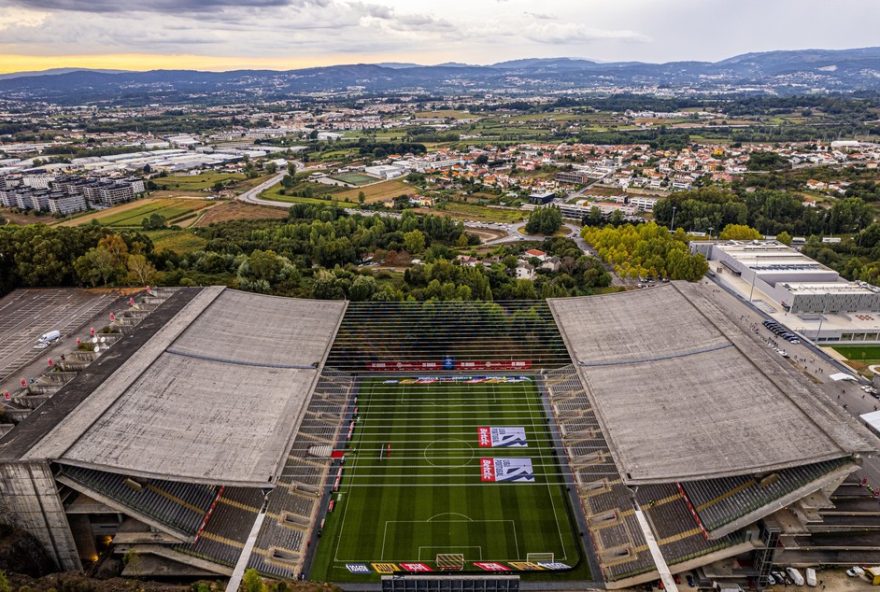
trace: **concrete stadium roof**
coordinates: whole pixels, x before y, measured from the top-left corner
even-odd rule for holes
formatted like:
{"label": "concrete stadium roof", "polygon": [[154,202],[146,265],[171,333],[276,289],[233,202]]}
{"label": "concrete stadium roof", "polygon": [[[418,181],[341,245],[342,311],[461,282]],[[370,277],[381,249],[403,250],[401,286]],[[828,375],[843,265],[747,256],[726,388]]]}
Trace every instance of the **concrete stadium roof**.
{"label": "concrete stadium roof", "polygon": [[592,402],[624,481],[631,484],[683,481],[757,473],[873,452],[872,437],[827,399],[826,395],[792,371],[790,363],[761,345],[733,321],[746,311],[743,304],[711,285],[676,282],[666,286],[601,296],[550,300],[550,304]]}
{"label": "concrete stadium roof", "polygon": [[136,476],[240,486],[266,486],[273,483],[307,403],[346,306],[345,302],[309,301],[258,295],[215,287],[204,289],[26,454],[25,458],[47,458],[61,463]]}

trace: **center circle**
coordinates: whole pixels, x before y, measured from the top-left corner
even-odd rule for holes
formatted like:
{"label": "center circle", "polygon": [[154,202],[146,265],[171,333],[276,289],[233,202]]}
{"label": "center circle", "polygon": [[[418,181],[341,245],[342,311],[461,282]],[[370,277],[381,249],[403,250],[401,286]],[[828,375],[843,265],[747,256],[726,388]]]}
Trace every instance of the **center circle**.
{"label": "center circle", "polygon": [[426,446],[424,453],[425,459],[431,466],[451,468],[465,467],[473,460],[475,455],[474,450],[471,444],[464,440],[451,438],[449,439],[439,439],[432,442]]}

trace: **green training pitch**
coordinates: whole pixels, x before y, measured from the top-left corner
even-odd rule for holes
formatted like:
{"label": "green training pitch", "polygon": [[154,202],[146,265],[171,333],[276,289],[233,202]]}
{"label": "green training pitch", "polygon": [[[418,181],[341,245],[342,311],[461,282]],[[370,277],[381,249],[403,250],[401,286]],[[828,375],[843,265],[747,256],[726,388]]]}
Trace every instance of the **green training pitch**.
{"label": "green training pitch", "polygon": [[[579,544],[562,475],[537,386],[531,379],[513,383],[455,383],[405,384],[413,378],[363,380],[358,395],[359,419],[347,449],[341,485],[333,497],[336,507],[327,516],[309,578],[318,581],[370,581],[378,578],[374,564],[394,564],[405,574],[402,563],[421,563],[439,572],[438,555],[455,555],[464,560],[464,572],[488,574],[476,562],[505,562],[516,573],[510,562],[547,561],[567,564],[572,571],[539,571],[528,576],[542,578],[589,579],[589,573]],[[510,437],[520,445],[518,434],[524,433],[526,446],[480,447],[478,430],[482,426],[514,428]],[[516,482],[499,482],[506,474],[502,468],[495,473],[496,482],[484,481],[482,458],[501,459],[501,464],[520,466]],[[350,564],[365,564],[373,574],[351,573]],[[531,461],[531,471],[523,470],[518,458]]]}

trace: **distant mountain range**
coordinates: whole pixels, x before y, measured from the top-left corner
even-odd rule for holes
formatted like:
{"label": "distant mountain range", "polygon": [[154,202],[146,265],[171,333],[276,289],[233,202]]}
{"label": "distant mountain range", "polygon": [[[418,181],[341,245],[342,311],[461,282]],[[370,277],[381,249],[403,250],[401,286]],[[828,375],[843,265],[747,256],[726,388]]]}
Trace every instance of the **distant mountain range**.
{"label": "distant mountain range", "polygon": [[808,50],[749,53],[716,62],[674,62],[659,64],[636,62],[596,62],[577,58],[520,59],[485,66],[451,63],[429,66],[407,63],[355,64],[284,71],[254,70],[211,72],[184,70],[159,70],[140,72],[59,69],[0,76],[0,98],[42,100],[64,103],[106,102],[135,103],[272,99],[319,93],[383,94],[405,92],[457,95],[491,92],[526,94],[570,90],[609,90],[662,91],[680,94],[739,92],[797,94],[820,91],[835,92],[880,91],[880,47],[843,50]]}

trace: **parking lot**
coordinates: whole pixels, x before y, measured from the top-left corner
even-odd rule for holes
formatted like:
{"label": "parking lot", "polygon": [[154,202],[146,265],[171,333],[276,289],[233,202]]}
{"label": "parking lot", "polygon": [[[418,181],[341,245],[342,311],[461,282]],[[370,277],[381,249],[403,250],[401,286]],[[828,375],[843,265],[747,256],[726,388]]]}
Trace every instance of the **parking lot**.
{"label": "parking lot", "polygon": [[0,384],[5,383],[14,373],[44,354],[46,350],[33,349],[39,336],[53,330],[59,330],[64,337],[75,331],[109,307],[118,295],[109,291],[97,291],[77,289],[20,289],[0,299]]}

